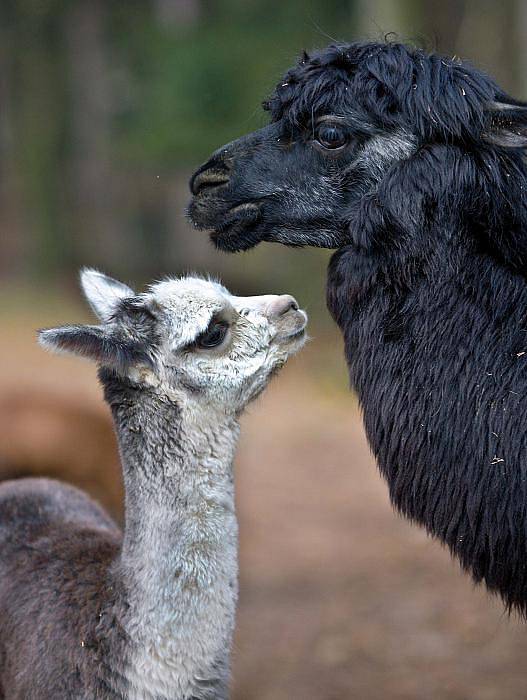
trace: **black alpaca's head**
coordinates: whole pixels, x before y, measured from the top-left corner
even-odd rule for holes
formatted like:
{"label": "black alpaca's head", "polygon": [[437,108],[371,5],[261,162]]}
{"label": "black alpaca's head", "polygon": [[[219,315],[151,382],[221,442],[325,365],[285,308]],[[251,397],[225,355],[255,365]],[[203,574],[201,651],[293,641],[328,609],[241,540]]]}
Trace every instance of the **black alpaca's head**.
{"label": "black alpaca's head", "polygon": [[218,149],[191,179],[192,200],[188,212],[196,228],[212,230],[212,242],[228,252],[247,249],[265,240],[296,246],[309,245],[334,249],[350,242],[362,250],[383,242],[370,240],[372,208],[382,206],[383,227],[376,219],[376,237],[387,227],[394,231],[420,228],[424,216],[433,216],[441,197],[452,196],[449,212],[463,211],[471,220],[471,229],[488,228],[487,221],[497,216],[503,223],[503,202],[498,203],[497,191],[509,202],[513,202],[510,180],[523,165],[522,150],[527,143],[527,106],[508,97],[490,78],[462,62],[433,55],[400,44],[360,43],[331,46],[304,58],[288,72],[264,106],[271,116],[271,124]]}

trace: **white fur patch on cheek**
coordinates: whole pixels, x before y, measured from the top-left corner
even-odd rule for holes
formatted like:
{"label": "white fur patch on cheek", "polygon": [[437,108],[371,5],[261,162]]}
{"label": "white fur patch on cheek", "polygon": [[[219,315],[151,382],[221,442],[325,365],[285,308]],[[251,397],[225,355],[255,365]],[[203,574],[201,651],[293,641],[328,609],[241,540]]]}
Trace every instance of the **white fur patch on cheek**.
{"label": "white fur patch on cheek", "polygon": [[411,156],[417,145],[416,140],[412,135],[403,131],[399,131],[392,134],[375,136],[368,141],[364,147],[357,160],[357,164],[361,164],[373,173],[380,179],[390,164],[399,160],[403,160]]}

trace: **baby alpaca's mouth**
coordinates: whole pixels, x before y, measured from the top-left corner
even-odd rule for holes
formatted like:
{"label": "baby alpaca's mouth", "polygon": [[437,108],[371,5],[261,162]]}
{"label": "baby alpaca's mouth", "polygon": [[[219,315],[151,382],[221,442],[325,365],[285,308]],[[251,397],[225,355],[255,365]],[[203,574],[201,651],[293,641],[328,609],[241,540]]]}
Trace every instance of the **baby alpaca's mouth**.
{"label": "baby alpaca's mouth", "polygon": [[303,340],[307,337],[306,331],[307,325],[307,314],[302,310],[297,310],[289,313],[294,313],[296,322],[293,327],[279,329],[273,341],[281,344],[288,344]]}
{"label": "baby alpaca's mouth", "polygon": [[287,340],[294,340],[302,337],[306,335],[306,331],[305,327],[291,334],[292,335],[287,336]]}
{"label": "baby alpaca's mouth", "polygon": [[281,336],[282,341],[290,342],[303,337],[306,335],[307,319],[306,319],[301,327],[295,330],[294,330],[287,334]]}

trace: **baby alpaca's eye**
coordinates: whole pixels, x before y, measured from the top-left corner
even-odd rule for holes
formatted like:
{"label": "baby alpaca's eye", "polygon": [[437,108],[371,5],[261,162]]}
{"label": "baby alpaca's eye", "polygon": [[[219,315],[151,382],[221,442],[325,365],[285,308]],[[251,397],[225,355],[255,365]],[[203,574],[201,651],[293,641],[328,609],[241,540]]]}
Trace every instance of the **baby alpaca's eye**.
{"label": "baby alpaca's eye", "polygon": [[194,344],[197,348],[208,349],[214,348],[222,344],[225,339],[229,329],[228,325],[225,321],[217,320],[213,320],[209,325],[207,329],[197,337]]}
{"label": "baby alpaca's eye", "polygon": [[348,138],[346,130],[339,125],[330,123],[322,123],[317,126],[315,134],[315,141],[325,149],[332,150],[336,150],[341,148],[346,145]]}

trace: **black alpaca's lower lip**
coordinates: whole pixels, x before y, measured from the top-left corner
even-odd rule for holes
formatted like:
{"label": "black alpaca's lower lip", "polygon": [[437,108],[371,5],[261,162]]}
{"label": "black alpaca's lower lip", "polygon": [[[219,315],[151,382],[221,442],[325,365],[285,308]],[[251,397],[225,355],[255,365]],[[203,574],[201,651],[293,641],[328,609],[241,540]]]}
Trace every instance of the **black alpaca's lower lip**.
{"label": "black alpaca's lower lip", "polygon": [[224,218],[220,223],[216,225],[212,235],[215,236],[230,235],[247,228],[257,223],[260,217],[260,212],[259,208],[256,204],[246,203],[234,207],[228,211]]}
{"label": "black alpaca's lower lip", "polygon": [[215,246],[222,250],[230,252],[236,252],[248,249],[260,242],[261,236],[258,235],[257,230],[261,217],[260,209],[257,204],[247,203],[235,207],[228,211],[222,220],[214,226],[214,230],[210,234],[211,239]]}
{"label": "black alpaca's lower lip", "polygon": [[223,200],[205,192],[203,192],[192,198],[186,214],[196,229],[209,231],[212,243],[219,249],[229,252],[238,252],[252,247],[261,241],[262,237],[258,232],[262,217],[261,209],[259,203],[249,201],[234,205],[228,208]]}

